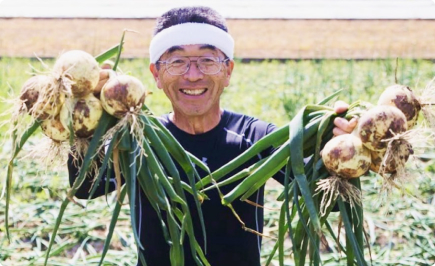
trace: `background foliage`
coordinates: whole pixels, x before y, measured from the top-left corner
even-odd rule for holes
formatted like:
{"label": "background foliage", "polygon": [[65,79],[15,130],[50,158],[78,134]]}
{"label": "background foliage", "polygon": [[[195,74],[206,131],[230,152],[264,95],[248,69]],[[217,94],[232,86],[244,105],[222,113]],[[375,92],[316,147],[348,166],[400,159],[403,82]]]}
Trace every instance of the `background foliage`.
{"label": "background foliage", "polygon": [[[244,63],[236,62],[230,87],[226,89],[222,97],[222,107],[251,115],[280,126],[286,124],[303,105],[313,103],[338,90],[343,90],[339,98],[350,103],[359,99],[375,103],[383,89],[394,83],[396,60],[332,60],[268,61]],[[409,182],[400,190],[395,190],[389,195],[379,193],[380,179],[374,175],[363,177],[365,219],[364,223],[374,265],[432,265],[435,261],[435,202],[433,198],[435,183],[433,175],[435,168],[433,162],[414,159],[410,163]],[[43,166],[37,159],[21,158],[16,164],[11,205],[12,243],[8,243],[4,231],[4,196],[0,201],[0,265],[40,265],[62,200],[69,185],[65,166]],[[107,199],[103,197],[89,202],[81,201],[87,208],[70,205],[65,214],[50,261],[50,265],[94,265],[98,262],[115,201],[115,195],[110,195]],[[9,100],[16,94],[31,72],[45,71],[42,65],[37,59],[0,58],[0,96]],[[129,223],[129,212],[127,204],[123,208],[110,251],[106,257],[107,265],[134,265],[136,249]],[[171,105],[163,93],[155,87],[152,77],[148,70],[148,61],[142,59],[122,60],[120,70],[139,78],[152,93],[147,100],[147,105],[158,115],[171,111]],[[423,89],[435,75],[435,67],[430,60],[399,60],[397,71],[398,82],[412,87],[417,93]],[[273,237],[277,229],[278,210],[281,203],[273,200],[282,188],[270,181],[267,185],[267,199],[265,217],[265,232]],[[5,133],[8,127],[7,123],[0,131],[0,181],[3,190],[6,173],[6,164],[12,147]],[[324,249],[323,257],[325,265],[344,265],[344,254],[339,254],[333,241],[328,239],[329,247]],[[266,237],[262,252],[265,256],[269,253],[274,240]],[[6,103],[0,103],[0,112],[4,113],[12,107]],[[291,266],[291,242],[288,246],[288,262]],[[334,222],[335,232],[338,227],[337,216],[331,215]],[[40,142],[41,134],[30,141],[34,144]],[[53,61],[45,60],[47,66],[52,66]],[[370,257],[367,247],[365,256]],[[25,156],[27,152],[22,152],[21,157]]]}

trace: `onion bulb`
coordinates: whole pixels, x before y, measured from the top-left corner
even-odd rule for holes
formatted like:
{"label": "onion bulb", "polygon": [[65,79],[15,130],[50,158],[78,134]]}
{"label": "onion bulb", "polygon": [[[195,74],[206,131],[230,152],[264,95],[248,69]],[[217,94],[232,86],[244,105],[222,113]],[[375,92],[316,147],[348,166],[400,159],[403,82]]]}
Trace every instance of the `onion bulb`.
{"label": "onion bulb", "polygon": [[413,149],[410,143],[404,139],[399,139],[393,141],[391,145],[392,149],[387,152],[381,152],[371,151],[372,161],[370,168],[370,170],[381,174],[386,173],[390,174],[402,171],[404,169],[405,165],[409,158],[413,153]]}
{"label": "onion bulb", "polygon": [[325,166],[330,174],[345,178],[355,178],[360,176],[367,172],[369,169],[371,161],[370,152],[367,148],[365,148],[361,141],[357,136],[350,134],[343,134],[331,139],[331,140],[326,143],[322,152],[322,158]]}
{"label": "onion bulb", "polygon": [[55,141],[60,142],[65,141],[69,139],[69,130],[62,125],[64,124],[61,123],[59,115],[58,116],[44,120],[41,124],[41,128],[44,134],[48,137]]}
{"label": "onion bulb", "polygon": [[405,116],[398,108],[387,105],[382,105],[372,108],[360,117],[357,129],[357,134],[360,138],[365,146],[371,150],[376,151],[382,151],[386,149],[388,144],[386,140],[391,138],[395,135],[407,131],[407,121]]}
{"label": "onion bulb", "polygon": [[371,161],[370,170],[374,172],[379,173],[379,172],[381,168],[382,163],[384,155],[385,155],[385,151],[377,152],[379,151],[371,151]]}
{"label": "onion bulb", "polygon": [[60,113],[60,118],[64,126],[64,127],[68,128],[69,123],[71,122],[75,135],[80,138],[87,138],[93,135],[94,131],[97,126],[102,115],[102,107],[100,102],[92,93],[82,98],[78,98],[72,99],[72,103],[68,104],[64,104]]}
{"label": "onion bulb", "polygon": [[71,92],[73,96],[77,98],[86,96],[93,91],[94,87],[98,84],[99,78],[99,74],[100,68],[97,62],[93,56],[83,51],[79,50],[73,50],[65,53],[60,56],[56,62],[54,66],[53,72],[57,74],[57,76],[61,77],[65,77],[71,80]]}
{"label": "onion bulb", "polygon": [[146,95],[146,91],[143,85],[137,78],[127,75],[120,75],[118,76],[112,76],[106,83],[103,87],[101,91],[100,97],[103,108],[111,115],[120,118],[124,117],[128,112],[134,113],[139,111],[144,103]]}
{"label": "onion bulb", "polygon": [[38,75],[32,77],[26,81],[23,85],[21,89],[20,95],[20,99],[25,105],[27,110],[30,111],[33,107],[36,102],[37,102],[39,94],[42,89],[41,87],[42,87],[46,86],[47,82],[44,81],[49,78],[48,77],[43,75]]}
{"label": "onion bulb", "polygon": [[36,75],[27,80],[23,85],[20,94],[20,101],[25,105],[27,112],[37,119],[42,120],[46,119],[50,116],[52,118],[59,114],[61,107],[65,100],[65,95],[61,93],[55,94],[52,93],[52,77],[43,75]]}
{"label": "onion bulb", "polygon": [[421,109],[421,105],[412,91],[409,87],[402,85],[397,84],[388,87],[381,95],[378,101],[378,105],[390,105],[396,107],[403,112],[407,120],[407,126],[409,130],[414,126],[417,121],[419,113]]}

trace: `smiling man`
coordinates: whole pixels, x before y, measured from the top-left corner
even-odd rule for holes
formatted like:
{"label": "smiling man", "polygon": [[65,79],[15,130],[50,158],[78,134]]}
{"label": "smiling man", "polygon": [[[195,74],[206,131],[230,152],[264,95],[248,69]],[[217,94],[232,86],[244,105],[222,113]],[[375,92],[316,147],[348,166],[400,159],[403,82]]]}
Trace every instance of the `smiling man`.
{"label": "smiling man", "polygon": [[[240,154],[261,138],[275,129],[273,125],[254,118],[222,109],[220,105],[220,96],[229,84],[234,65],[233,57],[234,45],[233,38],[229,35],[224,18],[213,10],[205,7],[187,7],[170,10],[158,19],[154,37],[150,45],[150,70],[154,77],[157,87],[163,91],[172,103],[173,111],[162,117],[163,123],[186,150],[190,152],[207,164],[212,172]],[[202,208],[206,230],[207,252],[206,256],[211,265],[233,265],[260,266],[261,237],[244,231],[230,209],[222,205],[217,191],[210,191],[207,195],[211,198],[202,204]],[[263,209],[240,202],[235,202],[233,206],[247,226],[261,232],[263,227]],[[162,232],[156,225],[149,225],[154,227],[153,233],[144,233],[144,243],[163,243]],[[154,261],[149,265],[169,265],[168,254],[157,257],[145,247],[146,261]],[[197,236],[201,236],[201,228],[196,210],[192,207],[191,211]],[[264,192],[262,187],[250,200],[263,205]],[[185,249],[186,265],[195,265],[186,245]],[[255,162],[260,158],[270,153],[271,149],[236,170],[236,172]],[[237,184],[222,187],[223,194],[229,191]],[[189,206],[194,206],[192,198]],[[207,174],[198,169],[201,175]],[[156,249],[151,244],[149,249]],[[198,241],[203,241],[198,237]]]}
{"label": "smiling man", "polygon": [[[210,170],[214,171],[242,153],[266,135],[276,129],[274,125],[249,116],[222,109],[220,105],[220,96],[229,84],[234,66],[233,56],[234,52],[234,42],[228,31],[224,17],[208,7],[185,7],[170,10],[157,19],[155,31],[150,47],[150,70],[156,82],[157,87],[163,91],[172,103],[173,112],[162,116],[162,122],[185,149],[207,164]],[[257,235],[243,230],[240,223],[229,209],[221,204],[220,197],[215,189],[207,192],[209,199],[201,205],[206,229],[207,247],[203,242],[200,222],[196,208],[192,207],[191,212],[197,239],[203,249],[207,249],[206,257],[212,266],[260,266],[261,237]],[[169,244],[165,240],[160,219],[144,194],[139,192],[136,207],[138,230],[144,250],[139,250],[144,256],[148,266],[170,266]],[[237,200],[233,202],[233,207],[247,227],[262,233],[263,227],[263,209],[258,206],[264,205],[264,186],[248,199],[259,205],[253,206]],[[335,134],[351,132],[356,122],[336,119]],[[272,147],[227,175],[230,176],[272,153]],[[87,198],[92,184],[91,178],[82,185],[76,196],[80,198]],[[191,255],[188,242],[184,245],[185,265],[190,266],[196,265]],[[77,174],[77,168],[69,163],[70,183],[73,184]],[[238,182],[222,187],[222,193],[230,192],[237,184]],[[337,113],[347,109],[347,105],[339,102],[336,106]],[[101,185],[94,196],[104,195],[104,185]],[[188,206],[195,206],[193,198],[188,198]],[[278,175],[274,177],[282,183],[283,175]],[[199,175],[206,176],[205,172],[198,168]],[[185,182],[188,177],[182,176]],[[180,167],[180,174],[184,174]]]}

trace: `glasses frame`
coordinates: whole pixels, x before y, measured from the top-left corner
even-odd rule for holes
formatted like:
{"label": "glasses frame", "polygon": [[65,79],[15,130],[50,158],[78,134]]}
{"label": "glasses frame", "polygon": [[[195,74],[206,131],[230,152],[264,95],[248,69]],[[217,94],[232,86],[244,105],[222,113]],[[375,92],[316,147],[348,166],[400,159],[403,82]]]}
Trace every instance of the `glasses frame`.
{"label": "glasses frame", "polygon": [[[187,73],[190,69],[192,61],[193,62],[195,62],[197,67],[200,72],[206,75],[214,75],[220,72],[222,68],[222,63],[226,62],[230,60],[228,57],[224,59],[223,60],[218,57],[206,56],[200,56],[195,58],[197,58],[196,60],[192,60],[191,57],[187,56],[179,56],[173,58],[187,58],[189,61],[188,65],[186,69],[183,73],[178,74],[174,74],[169,71],[167,65],[169,64],[167,60],[165,61],[157,61],[157,63],[161,63],[165,65],[165,69],[170,75],[177,76],[183,75]],[[217,63],[219,63],[219,69],[214,73],[204,73],[201,69],[198,64],[198,60],[201,58],[211,58],[216,59],[217,57]]]}

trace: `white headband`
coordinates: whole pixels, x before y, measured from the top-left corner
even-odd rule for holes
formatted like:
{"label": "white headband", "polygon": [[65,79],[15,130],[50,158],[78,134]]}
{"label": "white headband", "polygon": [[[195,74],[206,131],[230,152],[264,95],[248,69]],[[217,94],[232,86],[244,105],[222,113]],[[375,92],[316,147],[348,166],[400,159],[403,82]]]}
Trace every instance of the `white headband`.
{"label": "white headband", "polygon": [[212,45],[221,50],[225,55],[231,59],[233,59],[234,47],[234,41],[230,34],[221,29],[211,25],[203,23],[183,23],[165,29],[154,36],[150,44],[149,50],[151,63],[156,63],[162,55],[171,47],[181,45],[204,44]]}

